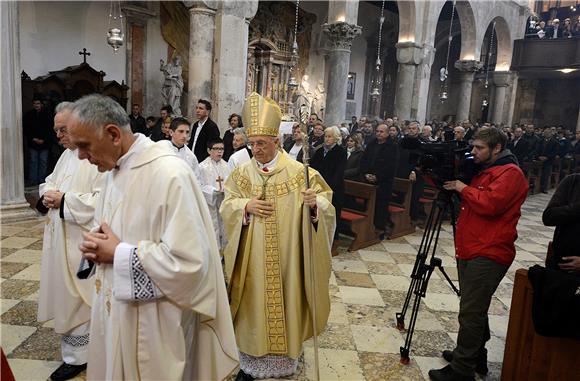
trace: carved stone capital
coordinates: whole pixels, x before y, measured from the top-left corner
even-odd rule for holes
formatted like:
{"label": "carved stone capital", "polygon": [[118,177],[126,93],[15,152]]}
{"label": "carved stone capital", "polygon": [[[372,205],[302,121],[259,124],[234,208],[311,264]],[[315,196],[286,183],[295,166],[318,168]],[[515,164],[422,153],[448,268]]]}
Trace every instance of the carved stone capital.
{"label": "carved stone capital", "polygon": [[422,63],[424,59],[430,57],[432,52],[434,52],[434,48],[426,48],[429,50],[425,52],[425,48],[421,45],[419,45],[414,42],[404,42],[398,43],[395,46],[397,50],[397,59],[398,63],[403,64],[414,65],[418,65]]}
{"label": "carved stone capital", "polygon": [[322,31],[327,35],[328,48],[331,50],[341,50],[350,51],[353,39],[361,34],[362,29],[360,26],[343,22],[339,22],[330,24],[326,23],[322,25]]}
{"label": "carved stone capital", "polygon": [[506,87],[511,85],[513,81],[513,73],[509,71],[504,71],[500,72],[493,72],[492,78],[493,84],[497,87]]}
{"label": "carved stone capital", "polygon": [[455,68],[462,72],[474,72],[478,71],[483,67],[483,63],[476,60],[457,60],[454,64]]}
{"label": "carved stone capital", "polygon": [[207,8],[215,10],[217,10],[217,9],[219,5],[219,1],[215,0],[196,0],[192,1],[182,1],[184,5],[188,8],[197,8],[195,9],[203,8]]}
{"label": "carved stone capital", "polygon": [[189,8],[189,11],[190,15],[204,15],[208,16],[215,17],[216,13],[216,10],[205,7],[200,7],[197,6]]}

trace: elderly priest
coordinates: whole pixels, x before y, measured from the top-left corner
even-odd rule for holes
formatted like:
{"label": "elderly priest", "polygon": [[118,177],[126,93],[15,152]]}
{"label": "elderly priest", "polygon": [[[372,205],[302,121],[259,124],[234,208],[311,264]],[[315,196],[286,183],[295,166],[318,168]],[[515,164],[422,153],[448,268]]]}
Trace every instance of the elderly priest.
{"label": "elderly priest", "polygon": [[[330,308],[329,281],[331,266],[331,245],[335,227],[335,212],[331,203],[332,191],[316,170],[309,170],[310,189],[306,189],[304,167],[280,148],[278,135],[281,116],[279,105],[253,92],[247,99],[242,112],[254,158],[234,170],[226,181],[225,198],[220,210],[224,219],[228,244],[224,253],[230,305],[240,356],[240,370],[236,380],[251,380],[255,378],[278,378],[293,374],[296,370],[303,342],[313,336],[312,309],[316,303],[316,325],[318,334],[325,328]],[[308,276],[311,263],[307,229],[312,229],[315,276],[317,294],[312,297],[313,284]]]}

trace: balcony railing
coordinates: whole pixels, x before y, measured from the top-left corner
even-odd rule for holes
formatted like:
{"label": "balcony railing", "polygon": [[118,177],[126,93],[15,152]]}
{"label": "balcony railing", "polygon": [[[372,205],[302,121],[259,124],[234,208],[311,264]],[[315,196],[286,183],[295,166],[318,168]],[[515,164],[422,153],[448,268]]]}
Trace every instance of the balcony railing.
{"label": "balcony railing", "polygon": [[554,70],[571,68],[572,69],[580,69],[580,37],[575,38],[549,39],[529,39],[515,40],[511,66],[511,71],[535,71]]}

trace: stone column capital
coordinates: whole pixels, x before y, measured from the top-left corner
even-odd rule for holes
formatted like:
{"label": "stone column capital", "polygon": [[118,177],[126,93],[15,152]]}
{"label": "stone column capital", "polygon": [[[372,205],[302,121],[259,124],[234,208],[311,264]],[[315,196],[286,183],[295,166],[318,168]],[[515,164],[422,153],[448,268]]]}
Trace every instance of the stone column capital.
{"label": "stone column capital", "polygon": [[206,5],[204,1],[184,1],[184,5],[188,6],[187,2],[188,3],[190,3],[189,10],[189,14],[192,15],[194,14],[210,16],[215,16],[217,8],[211,8]]}
{"label": "stone column capital", "polygon": [[215,0],[196,0],[194,1],[182,1],[182,2],[186,7],[190,9],[190,13],[192,9],[210,9],[216,11],[219,5],[219,1]]}
{"label": "stone column capital", "polygon": [[511,85],[513,81],[513,73],[509,71],[504,71],[500,72],[493,72],[492,79],[492,83],[497,87],[506,87]]}
{"label": "stone column capital", "polygon": [[330,24],[326,23],[322,25],[322,31],[327,35],[328,47],[331,50],[341,50],[350,52],[353,40],[362,33],[362,27],[354,24],[349,24],[345,22],[337,22]]}
{"label": "stone column capital", "polygon": [[473,73],[480,70],[483,66],[483,63],[479,61],[475,60],[458,60],[454,63],[454,67],[460,71],[461,72],[469,72]]}
{"label": "stone column capital", "polygon": [[398,43],[395,46],[397,50],[397,60],[399,64],[417,65],[421,64],[426,57],[430,56],[434,52],[434,48],[417,44],[414,42],[404,42]]}

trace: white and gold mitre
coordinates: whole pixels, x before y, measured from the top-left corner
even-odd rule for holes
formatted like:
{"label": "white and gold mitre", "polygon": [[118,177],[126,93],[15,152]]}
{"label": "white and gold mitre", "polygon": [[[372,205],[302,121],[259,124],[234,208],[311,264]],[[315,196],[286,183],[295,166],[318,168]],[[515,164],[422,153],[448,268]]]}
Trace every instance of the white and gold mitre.
{"label": "white and gold mitre", "polygon": [[274,101],[272,99],[263,97],[256,92],[252,92],[246,99],[242,112],[242,118],[246,132],[248,137],[257,136],[271,136],[276,137],[278,136],[281,119],[281,111],[279,105]]}

